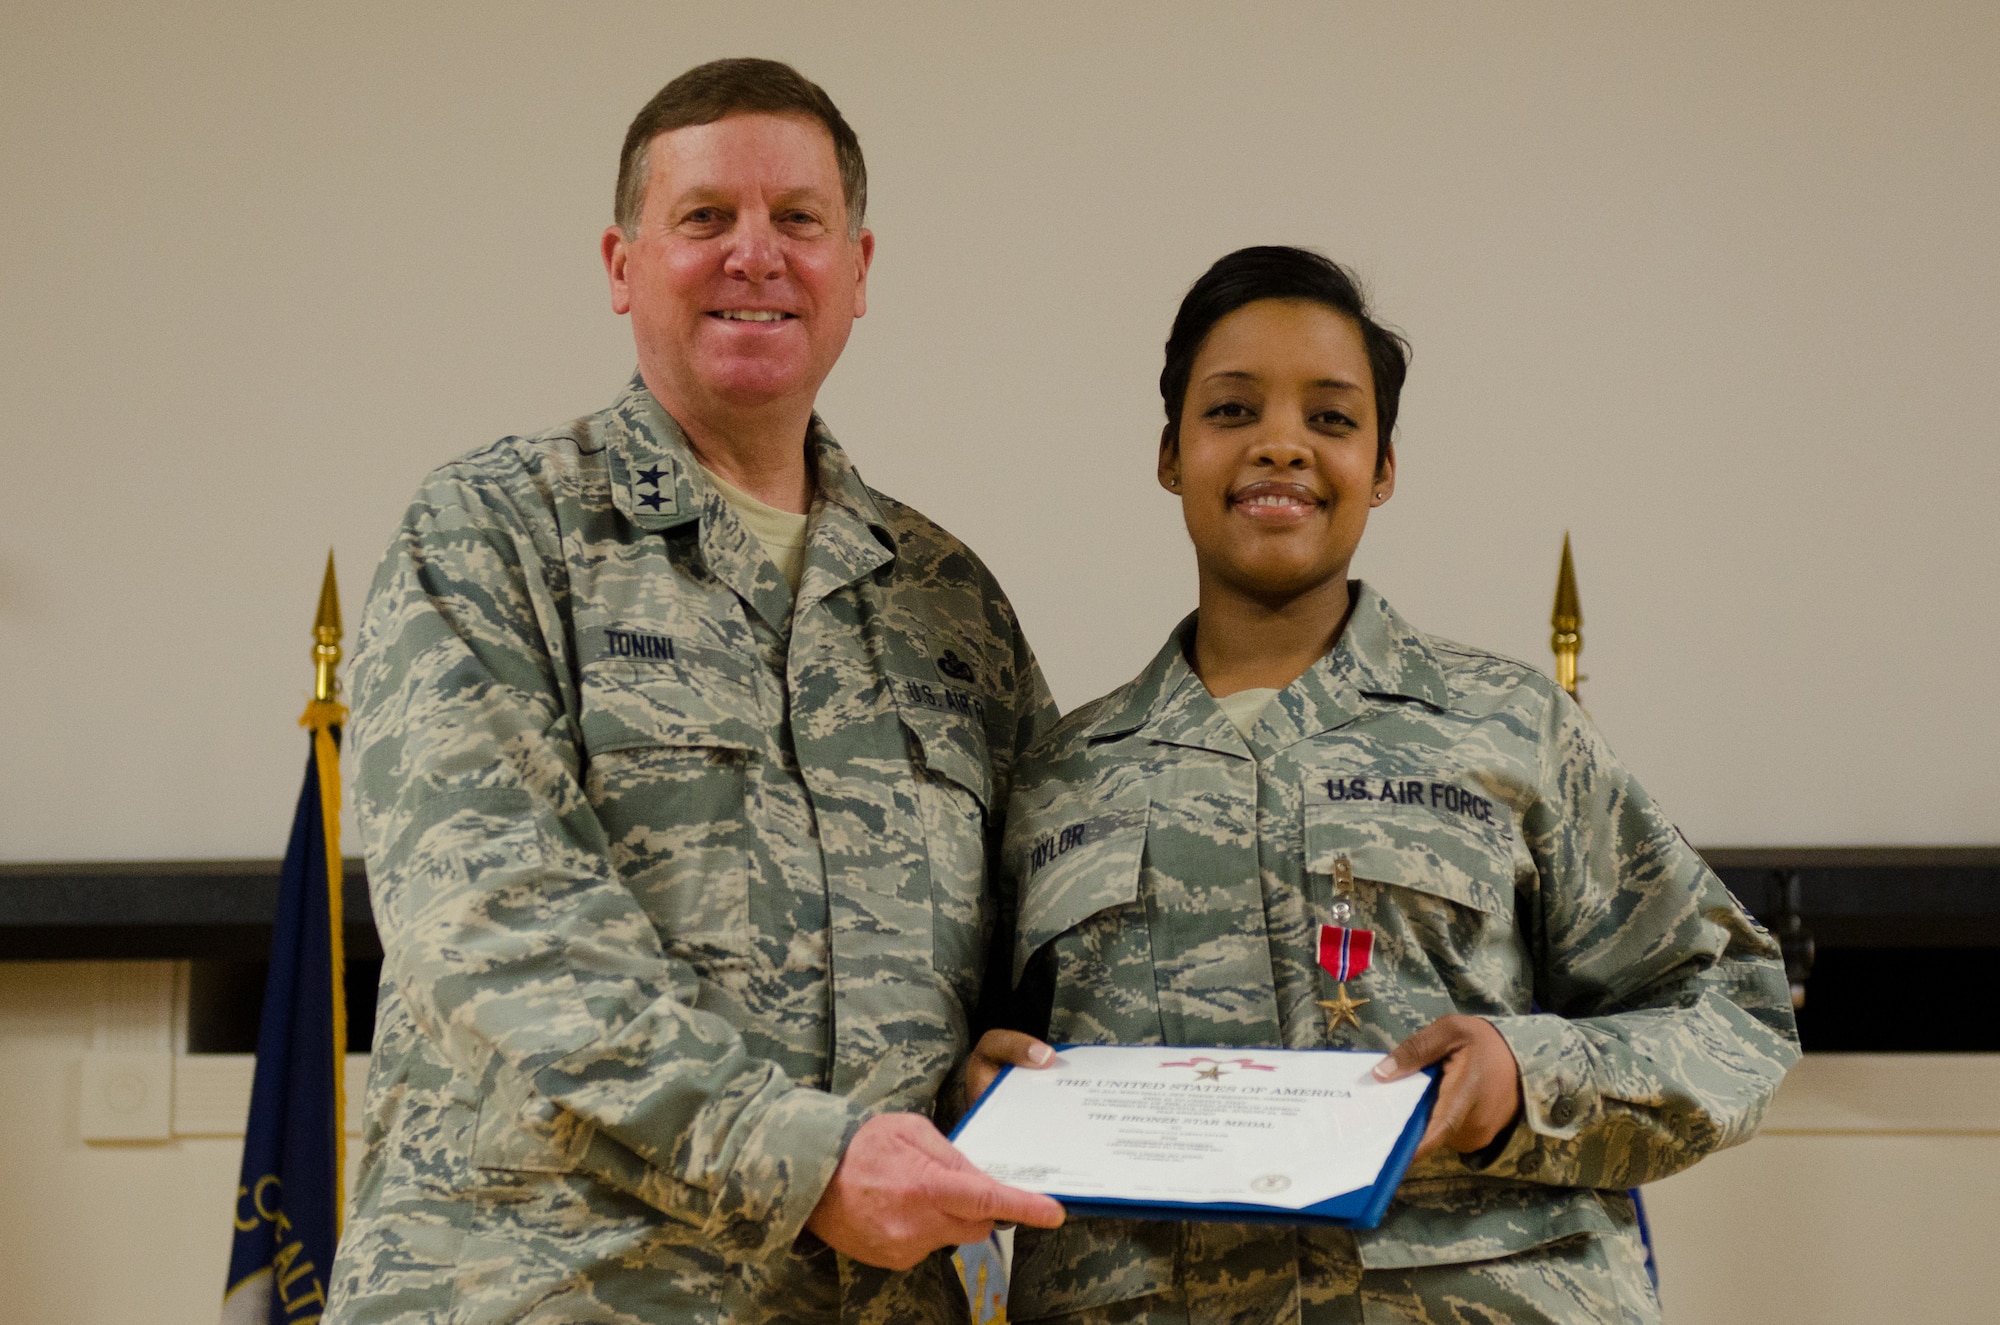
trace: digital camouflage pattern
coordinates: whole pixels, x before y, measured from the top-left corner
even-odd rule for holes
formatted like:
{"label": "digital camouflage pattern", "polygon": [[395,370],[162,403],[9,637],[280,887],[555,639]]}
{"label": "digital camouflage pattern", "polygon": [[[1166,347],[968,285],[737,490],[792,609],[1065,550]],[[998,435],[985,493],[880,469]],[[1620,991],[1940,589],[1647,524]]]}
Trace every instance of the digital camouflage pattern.
{"label": "digital camouflage pattern", "polygon": [[[1414,1166],[1379,1230],[1075,1220],[1053,1233],[1020,1232],[1012,1284],[1012,1317],[1215,1321],[1649,1321],[1658,1318],[1626,1188],[1666,1176],[1751,1135],[1798,1049],[1779,951],[1617,761],[1569,696],[1532,668],[1419,634],[1363,585],[1339,644],[1274,700],[1245,740],[1186,663],[1191,617],[1135,682],[1068,716],[1023,762],[1009,813],[1003,862],[1018,903],[1013,963],[1023,1024],[1059,1042],[1386,1050],[1440,1016],[1459,1011],[1490,1017],[1520,1061],[1523,1120],[1477,1156],[1436,1155]],[[1337,922],[1375,931],[1372,968],[1350,984],[1360,1024],[1328,1030],[1335,983],[1316,963],[1316,925]]]}
{"label": "digital camouflage pattern", "polygon": [[812,430],[819,489],[798,599],[694,462],[682,434],[636,378],[613,408],[536,437],[506,439],[438,470],[424,483],[376,575],[354,669],[356,801],[385,961],[366,1117],[366,1153],[339,1256],[330,1322],[962,1321],[967,1307],[945,1253],[899,1275],[794,1247],[850,1135],[872,1113],[925,1111],[965,1050],[993,922],[987,872],[1016,755],[1055,716],[1043,681],[1002,592],[969,550],[912,510],[869,490],[817,419]]}

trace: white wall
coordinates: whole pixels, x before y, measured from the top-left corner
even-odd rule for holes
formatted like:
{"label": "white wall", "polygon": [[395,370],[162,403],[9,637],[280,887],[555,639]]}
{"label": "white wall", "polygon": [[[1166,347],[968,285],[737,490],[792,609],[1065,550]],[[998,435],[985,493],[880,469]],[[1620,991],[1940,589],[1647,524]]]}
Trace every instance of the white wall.
{"label": "white wall", "polygon": [[1071,706],[1132,674],[1193,596],[1175,508],[1150,482],[1159,347],[1178,295],[1213,257],[1248,241],[1304,241],[1356,264],[1415,345],[1398,495],[1371,530],[1360,564],[1420,625],[1543,663],[1558,540],[1573,530],[1586,610],[1586,697],[1613,741],[1698,842],[1969,843],[2000,839],[2000,699],[1996,697],[2000,361],[2000,12],[1985,3],[1225,5],[144,4],[47,0],[0,9],[0,859],[276,855],[306,748],[292,725],[309,679],[307,630],[326,547],[338,548],[351,624],[373,563],[419,474],[461,450],[604,405],[633,363],[594,257],[624,123],[663,80],[702,58],[755,51],[792,59],[839,98],[869,150],[879,247],[870,308],[822,404],[871,481],[921,506],[981,549],[1013,593],[1061,700]]}
{"label": "white wall", "polygon": [[[139,1319],[162,1325],[214,1325],[226,1282],[253,1057],[249,1055],[185,1055],[185,1009],[155,995],[175,977],[170,963],[0,962],[0,1194],[0,1320],[12,1325],[102,1325]],[[88,1068],[107,1053],[158,1046],[169,1079],[159,1140],[90,1140],[110,1110],[90,1108]],[[359,1163],[360,1092],[365,1059],[348,1057],[348,1183]]]}

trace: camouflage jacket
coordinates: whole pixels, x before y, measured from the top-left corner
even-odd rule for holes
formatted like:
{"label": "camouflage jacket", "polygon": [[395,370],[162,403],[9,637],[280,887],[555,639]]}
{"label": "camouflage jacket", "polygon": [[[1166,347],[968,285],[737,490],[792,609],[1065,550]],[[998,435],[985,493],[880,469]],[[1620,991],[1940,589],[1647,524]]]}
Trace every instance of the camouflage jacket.
{"label": "camouflage jacket", "polygon": [[360,1174],[339,1258],[330,1322],[577,1322],[963,1318],[965,1306],[944,1256],[899,1276],[794,1247],[854,1128],[876,1111],[926,1111],[966,1044],[993,924],[989,869],[1017,753],[1055,717],[1043,680],[999,586],[964,546],[914,511],[868,489],[820,423],[812,424],[819,490],[798,599],[693,461],[684,436],[637,379],[612,408],[535,437],[506,439],[437,470],[423,484],[375,577],[353,674],[357,809],[385,956]]}
{"label": "camouflage jacket", "polygon": [[[1379,1230],[1223,1228],[1084,1219],[1047,1236],[1021,1232],[1011,1313],[1024,1319],[1139,1297],[1218,1270],[1195,1262],[1228,1255],[1227,1279],[1239,1292],[1309,1290],[1316,1262],[1404,1268],[1488,1259],[1579,1234],[1617,1235],[1633,1214],[1620,1189],[1662,1177],[1751,1134],[1798,1048],[1778,950],[1616,760],[1571,698],[1527,666],[1420,634],[1361,585],[1337,647],[1275,698],[1245,741],[1185,661],[1191,617],[1136,681],[1066,717],[1024,760],[1009,811],[1003,862],[1019,903],[1013,967],[1025,1024],[1059,1042],[1386,1050],[1439,1016],[1459,1011],[1490,1017],[1519,1061],[1525,1107],[1517,1126],[1478,1156],[1438,1155],[1413,1170]],[[1315,927],[1342,913],[1375,935],[1372,969],[1349,984],[1360,1023],[1329,1031],[1333,978],[1316,964]]]}

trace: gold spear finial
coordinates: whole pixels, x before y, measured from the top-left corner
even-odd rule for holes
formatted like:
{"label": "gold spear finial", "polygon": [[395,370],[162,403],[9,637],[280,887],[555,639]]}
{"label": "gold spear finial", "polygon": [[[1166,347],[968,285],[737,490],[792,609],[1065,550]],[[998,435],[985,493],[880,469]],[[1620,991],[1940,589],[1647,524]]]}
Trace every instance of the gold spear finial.
{"label": "gold spear finial", "polygon": [[336,671],[343,655],[340,643],[343,632],[333,554],[330,549],[313,627],[314,644],[311,653],[315,669],[314,696],[300,724],[310,727],[342,724],[347,714],[338,701],[339,684]]}
{"label": "gold spear finial", "polygon": [[1558,581],[1551,621],[1552,629],[1551,645],[1556,661],[1555,680],[1574,698],[1579,698],[1578,687],[1582,679],[1577,670],[1582,644],[1581,628],[1583,621],[1572,558],[1568,531],[1564,535]]}

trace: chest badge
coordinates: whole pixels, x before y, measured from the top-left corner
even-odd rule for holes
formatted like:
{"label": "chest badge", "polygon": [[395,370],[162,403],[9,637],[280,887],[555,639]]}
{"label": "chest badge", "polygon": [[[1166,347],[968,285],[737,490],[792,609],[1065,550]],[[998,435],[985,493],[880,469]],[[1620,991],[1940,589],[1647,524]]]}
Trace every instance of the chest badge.
{"label": "chest badge", "polygon": [[973,682],[975,674],[971,665],[959,657],[954,650],[946,649],[936,661],[937,670],[946,678],[966,683]]}
{"label": "chest badge", "polygon": [[1352,998],[1347,991],[1346,982],[1364,974],[1370,965],[1374,935],[1371,930],[1323,924],[1318,929],[1318,964],[1337,982],[1337,994],[1333,1000],[1319,1000],[1317,1005],[1327,1012],[1329,1034],[1344,1025],[1360,1026],[1357,1010],[1372,1000]]}

